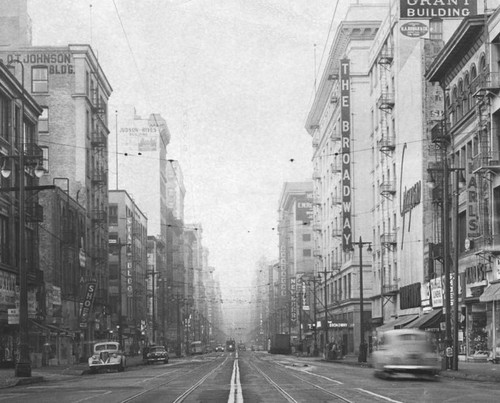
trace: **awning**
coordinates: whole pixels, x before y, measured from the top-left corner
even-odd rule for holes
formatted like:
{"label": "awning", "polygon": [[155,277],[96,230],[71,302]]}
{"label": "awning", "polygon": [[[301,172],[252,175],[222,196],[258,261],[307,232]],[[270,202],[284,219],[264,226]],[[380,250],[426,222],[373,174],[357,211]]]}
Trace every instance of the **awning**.
{"label": "awning", "polygon": [[480,302],[489,302],[493,301],[500,300],[500,282],[496,283],[492,283],[487,287],[485,289],[481,296],[479,298]]}
{"label": "awning", "polygon": [[436,309],[429,313],[423,315],[414,321],[403,327],[406,328],[417,328],[423,330],[440,330],[440,323],[442,320],[442,309]]}
{"label": "awning", "polygon": [[34,320],[30,320],[31,323],[35,325],[41,329],[50,333],[57,333],[64,336],[74,337],[75,333],[76,332],[65,329],[60,328],[51,324],[45,324],[39,323]]}
{"label": "awning", "polygon": [[390,330],[402,328],[405,325],[413,321],[418,318],[419,314],[413,314],[411,315],[407,315],[401,316],[396,319],[386,323],[381,326],[377,327],[377,332],[382,332]]}

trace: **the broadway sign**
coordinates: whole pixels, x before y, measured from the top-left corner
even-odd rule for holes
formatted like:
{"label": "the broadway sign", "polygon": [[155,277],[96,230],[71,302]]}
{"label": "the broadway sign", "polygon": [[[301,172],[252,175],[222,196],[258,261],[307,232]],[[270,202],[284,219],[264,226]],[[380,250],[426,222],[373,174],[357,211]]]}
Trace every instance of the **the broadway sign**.
{"label": "the broadway sign", "polygon": [[351,135],[351,124],[350,120],[351,116],[350,81],[350,59],[342,59],[340,62],[340,84],[341,106],[341,133],[342,145],[341,149],[342,155],[342,211],[343,215],[342,234],[342,246],[344,251],[348,251],[352,249],[351,200],[351,166],[350,162],[351,156],[351,149],[350,145]]}
{"label": "the broadway sign", "polygon": [[400,19],[421,19],[444,18],[442,19],[462,18],[477,14],[477,0],[400,0]]}

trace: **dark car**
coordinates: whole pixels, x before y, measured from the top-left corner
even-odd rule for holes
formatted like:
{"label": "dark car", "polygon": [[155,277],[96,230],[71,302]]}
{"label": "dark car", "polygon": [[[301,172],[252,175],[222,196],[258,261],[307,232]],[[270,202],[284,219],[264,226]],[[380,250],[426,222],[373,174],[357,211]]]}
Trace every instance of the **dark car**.
{"label": "dark car", "polygon": [[143,357],[146,363],[148,364],[156,362],[161,362],[168,363],[169,359],[169,355],[164,346],[152,346],[144,348],[143,353]]}

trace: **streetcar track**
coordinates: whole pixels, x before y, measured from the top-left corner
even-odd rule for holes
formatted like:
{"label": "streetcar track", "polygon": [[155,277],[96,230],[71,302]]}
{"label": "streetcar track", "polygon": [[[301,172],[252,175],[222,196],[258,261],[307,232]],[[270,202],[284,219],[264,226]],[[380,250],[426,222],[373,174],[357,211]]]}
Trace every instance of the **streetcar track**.
{"label": "streetcar track", "polygon": [[[175,399],[174,402],[179,403],[183,401],[190,394],[197,388],[212,374],[222,366],[228,361],[229,357],[226,357],[222,363],[217,366],[207,374],[199,381]],[[153,387],[147,389],[140,392],[121,401],[121,403],[126,403],[131,401],[152,391],[156,390],[177,380],[182,377],[186,376],[186,373],[179,373],[178,376],[173,377],[169,379],[165,382],[158,384]],[[213,361],[198,366],[187,373],[189,374],[199,370],[203,366],[212,364]],[[154,378],[158,379],[157,377]]]}

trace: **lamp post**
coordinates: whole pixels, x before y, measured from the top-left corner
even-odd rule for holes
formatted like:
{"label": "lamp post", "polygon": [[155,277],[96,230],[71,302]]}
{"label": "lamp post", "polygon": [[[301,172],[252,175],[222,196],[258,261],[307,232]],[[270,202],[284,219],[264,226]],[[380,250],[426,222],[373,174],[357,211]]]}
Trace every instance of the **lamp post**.
{"label": "lamp post", "polygon": [[359,294],[360,326],[360,343],[358,357],[358,362],[367,362],[367,346],[364,335],[364,322],[363,318],[364,314],[364,306],[363,283],[363,260],[362,253],[364,245],[368,245],[367,252],[372,252],[371,242],[363,242],[361,235],[358,242],[352,242],[353,245],[357,245],[359,248]]}
{"label": "lamp post", "polygon": [[155,276],[160,274],[160,271],[156,271],[152,270],[154,271],[147,271],[147,275],[151,275],[152,279],[152,341],[154,345],[156,340],[155,336],[155,332],[156,322],[155,318],[156,314],[155,309],[155,280]]}
{"label": "lamp post", "polygon": [[[445,343],[446,349],[452,349],[452,358],[450,361],[446,355],[444,361],[447,369],[458,370],[458,285],[459,267],[458,263],[459,253],[459,235],[458,226],[459,200],[459,191],[465,184],[465,180],[463,176],[464,168],[454,167],[450,167],[446,157],[443,157],[443,169],[435,168],[429,168],[428,171],[432,173],[438,171],[442,173],[442,233],[444,277],[445,287]],[[454,194],[455,198],[453,218],[455,228],[453,268],[453,294],[454,298],[453,313],[454,324],[452,333],[451,316],[452,318],[451,295],[452,284],[450,284],[451,270],[450,263],[451,253],[450,249],[451,247],[450,224],[449,220],[450,212],[449,201],[450,197],[449,180],[450,173],[455,173],[454,184],[455,185]],[[428,184],[432,188],[436,185],[431,175],[431,179]]]}

